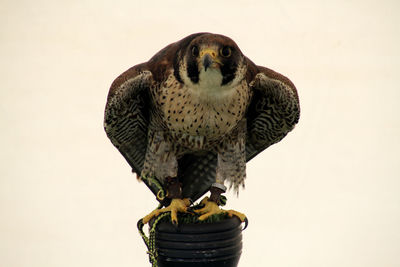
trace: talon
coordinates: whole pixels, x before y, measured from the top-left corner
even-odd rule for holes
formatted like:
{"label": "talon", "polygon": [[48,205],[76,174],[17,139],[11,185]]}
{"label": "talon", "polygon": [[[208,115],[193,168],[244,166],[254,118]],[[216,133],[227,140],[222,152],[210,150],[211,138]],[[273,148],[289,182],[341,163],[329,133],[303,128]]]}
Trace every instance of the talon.
{"label": "talon", "polygon": [[248,223],[248,221],[246,215],[237,211],[233,210],[225,210],[220,208],[217,203],[216,203],[212,201],[208,201],[208,197],[206,197],[200,202],[205,205],[203,208],[197,210],[193,210],[198,214],[202,214],[199,218],[199,220],[204,220],[211,216],[211,215],[223,213],[227,213],[229,217],[235,216],[239,218],[241,222],[245,222],[245,226],[243,230],[247,227]]}
{"label": "talon", "polygon": [[244,220],[245,225],[243,229],[242,230],[242,231],[246,229],[248,225],[248,221],[247,216]]}
{"label": "talon", "polygon": [[171,212],[171,222],[175,225],[179,224],[178,223],[177,212],[182,212],[186,213],[187,212],[187,208],[190,204],[190,203],[189,199],[172,199],[172,200],[169,206],[165,208],[161,209],[157,209],[153,211],[143,218],[142,220],[144,224],[148,223],[150,220],[162,213],[169,212]]}
{"label": "talon", "polygon": [[235,216],[239,218],[241,222],[244,222],[245,224],[244,228],[241,230],[245,230],[247,228],[248,224],[248,220],[246,216],[242,213],[238,212],[234,210],[228,210],[227,212],[229,216],[230,217]]}
{"label": "talon", "polygon": [[194,211],[198,214],[203,214],[197,219],[202,220],[204,220],[211,216],[212,215],[221,213],[225,212],[225,211],[219,208],[218,204],[212,201],[208,201],[208,197],[205,197],[201,202],[201,204],[204,204],[204,207]]}

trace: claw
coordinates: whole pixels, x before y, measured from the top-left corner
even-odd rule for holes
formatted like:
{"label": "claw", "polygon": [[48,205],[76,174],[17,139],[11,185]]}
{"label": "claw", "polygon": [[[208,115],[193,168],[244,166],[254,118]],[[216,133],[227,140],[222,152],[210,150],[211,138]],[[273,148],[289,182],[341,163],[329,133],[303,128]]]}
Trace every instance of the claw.
{"label": "claw", "polygon": [[248,224],[248,220],[245,214],[238,212],[234,210],[228,210],[227,212],[230,217],[234,216],[233,215],[237,217],[242,221],[240,222],[244,222],[245,224],[244,228],[241,230],[245,230],[247,228]]}
{"label": "claw", "polygon": [[206,197],[200,202],[205,206],[202,208],[197,210],[193,210],[198,214],[202,214],[199,218],[199,220],[204,220],[211,216],[211,215],[223,213],[227,213],[229,217],[235,216],[239,218],[241,222],[245,222],[245,226],[243,230],[247,227],[248,223],[248,221],[246,215],[237,211],[233,210],[225,210],[220,208],[216,203],[212,201],[208,201],[208,197]]}
{"label": "claw", "polygon": [[248,225],[248,221],[247,216],[244,220],[245,225],[243,229],[242,230],[242,231],[246,229]]}
{"label": "claw", "polygon": [[179,212],[187,212],[187,208],[190,204],[190,200],[188,199],[172,199],[171,204],[167,207],[162,209],[158,209],[154,210],[142,219],[142,220],[144,224],[148,223],[151,219],[158,216],[159,214],[167,212],[171,212],[171,222],[175,225],[179,224],[178,223],[178,219],[177,214]]}
{"label": "claw", "polygon": [[208,202],[208,198],[205,198],[200,202],[205,205],[203,208],[194,211],[198,214],[203,214],[197,219],[202,220],[204,220],[211,216],[211,215],[218,214],[223,212],[223,210],[219,208],[219,207],[215,202],[209,201]]}

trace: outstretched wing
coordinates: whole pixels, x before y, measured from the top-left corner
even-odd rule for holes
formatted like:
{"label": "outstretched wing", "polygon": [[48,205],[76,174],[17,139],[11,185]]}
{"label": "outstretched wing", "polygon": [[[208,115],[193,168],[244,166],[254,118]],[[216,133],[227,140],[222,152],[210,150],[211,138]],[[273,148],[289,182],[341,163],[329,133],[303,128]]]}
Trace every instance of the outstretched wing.
{"label": "outstretched wing", "polygon": [[[104,127],[107,134],[111,141],[125,158],[132,168],[133,171],[140,175],[143,168],[148,142],[148,129],[151,109],[155,107],[152,106],[150,88],[153,83],[157,85],[161,84],[172,71],[175,75],[177,80],[181,80],[177,71],[178,65],[177,56],[181,55],[179,54],[180,48],[184,47],[194,38],[205,33],[197,33],[189,36],[175,43],[169,45],[160,51],[147,62],[133,67],[122,74],[113,82],[110,89],[105,110]],[[191,154],[184,155],[179,161],[179,167],[178,174],[179,178],[183,184],[183,196],[192,198],[194,202],[210,188],[211,183],[215,181],[216,155],[210,152],[199,155]],[[156,196],[159,190],[156,185],[146,180],[142,180]]]}
{"label": "outstretched wing", "polygon": [[149,96],[149,88],[152,82],[152,73],[144,68],[143,64],[131,68],[119,76],[112,84],[108,96],[105,111],[104,126],[106,133],[110,140],[125,158],[135,172],[139,175],[142,169],[147,145],[147,137],[150,105]]}
{"label": "outstretched wing", "polygon": [[[114,81],[110,89],[105,110],[104,127],[107,135],[113,144],[125,158],[131,167],[139,176],[143,168],[148,142],[148,133],[149,119],[151,107],[149,87],[154,82],[152,73],[142,64],[133,67],[122,74]],[[190,198],[194,201],[208,191],[211,185],[215,180],[215,175],[217,158],[215,153],[207,152],[199,154],[188,154],[179,159],[179,169],[178,174],[183,186],[183,195]],[[153,183],[143,180],[143,181],[156,196],[159,190]]]}
{"label": "outstretched wing", "polygon": [[271,145],[280,141],[292,130],[299,119],[300,113],[300,106],[297,91],[294,85],[289,79],[282,75],[267,68],[259,66],[255,66],[250,60],[248,60],[253,79],[248,83],[253,91],[253,96],[248,111],[247,121],[246,160],[248,161],[254,157],[259,153]]}

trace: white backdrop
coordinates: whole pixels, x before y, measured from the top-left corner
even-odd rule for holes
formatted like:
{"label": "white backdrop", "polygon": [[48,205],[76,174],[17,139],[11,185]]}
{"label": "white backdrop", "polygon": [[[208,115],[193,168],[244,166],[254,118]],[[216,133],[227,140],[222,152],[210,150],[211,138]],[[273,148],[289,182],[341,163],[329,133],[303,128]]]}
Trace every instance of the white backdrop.
{"label": "white backdrop", "polygon": [[398,1],[248,1],[105,1],[76,1],[2,1],[0,11],[0,255],[1,266],[14,267],[127,266],[149,266],[145,247],[136,230],[136,221],[156,206],[155,198],[145,186],[137,182],[127,163],[106,137],[102,124],[104,107],[109,86],[115,77],[131,66],[146,61],[164,46],[194,32],[205,31],[224,34],[234,39],[245,54],[256,63],[271,68],[288,76],[298,88],[302,110],[300,124],[282,142],[268,149],[249,163],[245,190],[236,198],[232,193],[228,193],[228,207],[245,212],[250,220],[249,228],[244,232],[244,249],[239,266],[352,267],[400,266],[400,163],[399,73],[400,65],[400,25]]}

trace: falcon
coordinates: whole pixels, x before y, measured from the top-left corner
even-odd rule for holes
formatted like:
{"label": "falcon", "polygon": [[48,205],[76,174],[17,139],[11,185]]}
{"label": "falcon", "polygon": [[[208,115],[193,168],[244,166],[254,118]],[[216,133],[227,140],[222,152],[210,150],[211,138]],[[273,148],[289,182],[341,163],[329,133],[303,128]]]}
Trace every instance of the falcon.
{"label": "falcon", "polygon": [[[227,213],[231,216],[238,216],[242,221],[246,220],[245,214],[232,210],[224,210],[219,207],[220,195],[226,191],[228,184],[236,193],[243,186],[246,175],[246,162],[271,145],[280,141],[292,130],[299,119],[300,109],[297,91],[293,83],[286,77],[268,68],[256,65],[244,55],[233,40],[223,35],[208,33],[196,33],[167,46],[155,55],[147,62],[133,66],[114,80],[109,91],[105,112],[104,126],[107,135],[113,144],[125,158],[131,167],[152,191],[165,208],[155,210],[142,219],[144,224],[162,212],[171,212],[171,221],[177,225],[177,212],[190,212],[190,205],[209,190],[211,195],[202,200],[203,208],[195,211],[200,215],[199,220],[203,220],[214,214]],[[160,192],[166,192],[163,196]]]}

